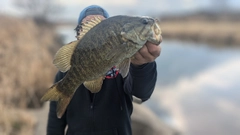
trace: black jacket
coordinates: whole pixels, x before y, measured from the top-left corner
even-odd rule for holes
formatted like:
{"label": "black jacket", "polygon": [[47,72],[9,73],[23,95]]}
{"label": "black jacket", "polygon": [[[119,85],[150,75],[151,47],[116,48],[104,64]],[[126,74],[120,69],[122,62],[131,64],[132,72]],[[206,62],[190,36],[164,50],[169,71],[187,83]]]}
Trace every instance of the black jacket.
{"label": "black jacket", "polygon": [[[47,135],[63,135],[66,126],[68,124],[67,135],[132,135],[131,126],[131,115],[133,110],[132,99],[132,95],[142,99],[144,101],[150,98],[155,86],[157,74],[156,67],[156,63],[152,62],[139,67],[135,67],[131,65],[128,76],[124,80],[119,73],[115,78],[105,79],[102,87],[101,91],[95,94],[92,94],[82,85],[77,89],[65,113],[61,119],[58,119],[56,115],[56,102],[50,102],[50,109],[48,119],[47,131]],[[59,72],[56,76],[55,81],[56,82],[60,80],[64,77],[64,73]]]}

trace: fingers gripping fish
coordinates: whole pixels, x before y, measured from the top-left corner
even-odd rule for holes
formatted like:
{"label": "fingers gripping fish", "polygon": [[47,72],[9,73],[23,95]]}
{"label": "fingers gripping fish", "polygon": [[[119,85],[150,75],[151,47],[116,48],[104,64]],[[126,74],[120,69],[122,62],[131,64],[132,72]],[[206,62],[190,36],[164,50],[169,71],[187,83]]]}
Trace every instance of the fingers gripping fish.
{"label": "fingers gripping fish", "polygon": [[142,16],[124,16],[120,15],[118,16],[114,16],[107,19],[103,20],[97,17],[90,21],[82,24],[82,28],[83,30],[78,37],[79,41],[74,41],[60,48],[56,54],[53,62],[56,67],[61,71],[67,73],[63,79],[53,85],[40,100],[45,101],[58,101],[57,110],[57,114],[58,118],[61,118],[65,111],[69,103],[77,88],[82,84],[93,93],[97,93],[101,90],[102,84],[106,74],[111,67],[115,66],[119,69],[119,73],[125,78],[128,74],[131,58],[138,50],[142,48],[144,44],[148,41],[158,45],[161,41],[161,31],[159,25],[156,20],[150,17]]}

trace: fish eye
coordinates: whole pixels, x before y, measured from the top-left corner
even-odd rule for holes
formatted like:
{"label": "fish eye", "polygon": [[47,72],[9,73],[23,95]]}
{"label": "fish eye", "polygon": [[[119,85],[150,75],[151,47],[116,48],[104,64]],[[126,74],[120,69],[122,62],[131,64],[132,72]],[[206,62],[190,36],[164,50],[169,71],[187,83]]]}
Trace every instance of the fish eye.
{"label": "fish eye", "polygon": [[148,24],[149,21],[147,19],[143,19],[142,22],[144,24]]}

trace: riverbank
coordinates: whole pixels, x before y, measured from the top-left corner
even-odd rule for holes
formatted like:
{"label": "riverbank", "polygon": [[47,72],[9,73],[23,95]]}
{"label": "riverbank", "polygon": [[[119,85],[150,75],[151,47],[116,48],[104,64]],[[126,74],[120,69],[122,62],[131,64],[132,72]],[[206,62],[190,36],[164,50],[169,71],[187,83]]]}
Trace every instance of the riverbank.
{"label": "riverbank", "polygon": [[54,28],[49,26],[36,24],[32,19],[28,18],[22,18],[12,17],[4,15],[0,15],[1,18],[0,23],[1,28],[0,35],[0,63],[1,67],[0,74],[0,132],[1,135],[30,135],[34,134],[34,128],[37,126],[38,118],[30,114],[28,110],[30,108],[41,108],[42,104],[43,104],[40,99],[47,89],[51,85],[55,75],[56,69],[52,63],[53,55],[62,44],[60,39],[56,33]]}
{"label": "riverbank", "polygon": [[233,47],[240,47],[240,19],[238,16],[240,13],[230,13],[226,14],[222,13],[223,14],[213,13],[197,13],[195,14],[188,15],[182,16],[174,16],[162,17],[160,23],[162,31],[163,37],[165,39],[176,39],[192,41],[197,42],[202,42],[219,47],[224,46]]}
{"label": "riverbank", "polygon": [[[1,67],[0,74],[0,86],[1,84],[0,93],[0,135],[42,135],[46,134],[46,130],[48,111],[48,103],[43,104],[40,100],[41,97],[52,84],[56,71],[56,69],[52,63],[53,56],[59,47],[63,45],[62,40],[59,36],[59,32],[53,27],[49,27],[49,25],[40,25],[29,18],[19,18],[0,15],[1,19],[0,24],[2,27],[0,34],[0,63]],[[140,112],[133,116],[134,127],[133,132],[140,134],[140,132],[149,132],[148,130],[157,135],[159,135],[159,132],[173,135],[177,131],[160,120],[158,118],[152,111],[142,105],[139,110],[134,108],[134,112]],[[147,121],[148,125],[144,125]],[[159,127],[155,126],[157,125],[162,125]],[[138,119],[140,118],[147,118],[145,119]]]}

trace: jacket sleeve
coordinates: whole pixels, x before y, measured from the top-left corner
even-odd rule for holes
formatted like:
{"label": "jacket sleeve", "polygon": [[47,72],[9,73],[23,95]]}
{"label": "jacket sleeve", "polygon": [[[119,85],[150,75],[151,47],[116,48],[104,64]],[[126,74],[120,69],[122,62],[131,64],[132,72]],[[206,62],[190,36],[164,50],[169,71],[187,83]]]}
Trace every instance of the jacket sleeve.
{"label": "jacket sleeve", "polygon": [[[48,116],[47,131],[47,135],[64,135],[65,131],[66,123],[66,118],[65,114],[63,115],[61,119],[57,118],[56,111],[57,106],[57,102],[53,101],[51,101],[50,104],[49,112]],[[55,78],[55,81],[53,82],[58,82],[60,80],[64,77],[64,73],[58,72]]]}
{"label": "jacket sleeve", "polygon": [[124,87],[125,92],[131,95],[133,95],[139,98],[143,101],[144,101],[148,100],[151,96],[155,87],[156,82],[157,78],[156,62],[154,61],[155,62],[148,63],[137,67],[132,65],[130,67],[128,76],[125,78]]}

